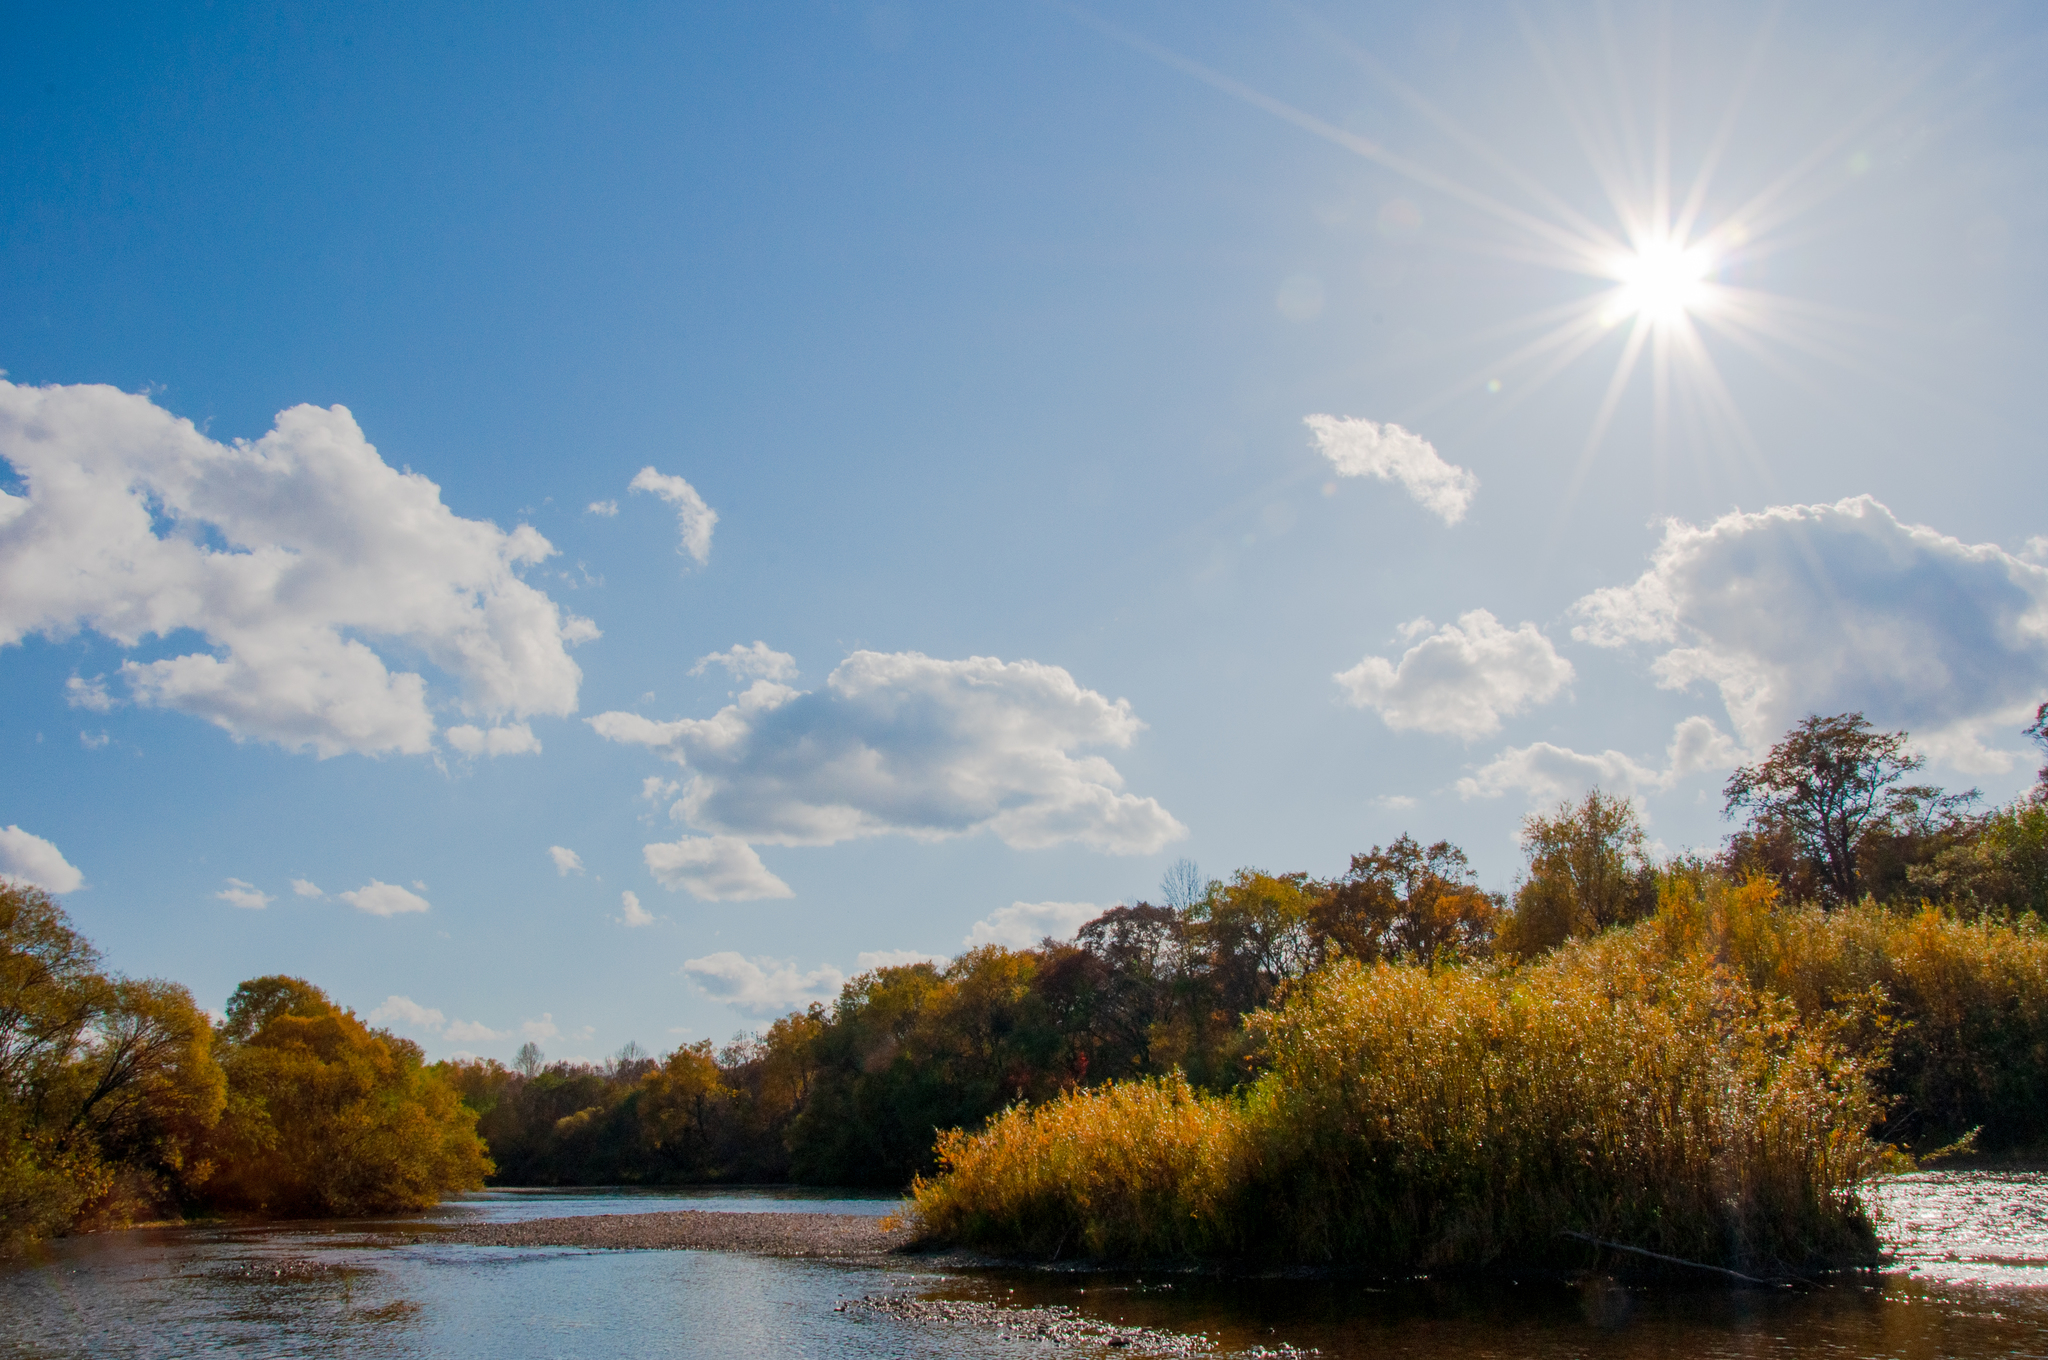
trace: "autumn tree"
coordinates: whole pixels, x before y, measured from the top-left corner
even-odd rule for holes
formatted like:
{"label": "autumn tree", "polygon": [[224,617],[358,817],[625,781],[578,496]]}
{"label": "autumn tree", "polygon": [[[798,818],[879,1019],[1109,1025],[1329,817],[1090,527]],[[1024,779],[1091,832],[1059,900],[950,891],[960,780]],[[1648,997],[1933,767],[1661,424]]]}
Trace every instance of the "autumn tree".
{"label": "autumn tree", "polygon": [[58,903],[38,889],[0,881],[0,1245],[14,1244],[87,1222],[118,1223],[173,1210],[192,1199],[211,1171],[202,1147],[223,1106],[221,1073],[211,1057],[212,1026],[185,989],[169,982],[108,977],[99,970],[99,954],[73,929]]}
{"label": "autumn tree", "polygon": [[302,979],[274,975],[243,983],[229,1000],[223,1032],[228,1105],[216,1142],[219,1168],[209,1194],[224,1206],[280,1216],[340,1216],[423,1208],[454,1191],[480,1187],[490,1165],[476,1131],[477,1113],[463,1104],[454,1086],[424,1064],[417,1044],[371,1028]]}
{"label": "autumn tree", "polygon": [[1497,923],[1498,903],[1478,887],[1464,851],[1444,840],[1425,847],[1405,833],[1388,846],[1353,855],[1347,875],[1322,889],[1312,911],[1313,929],[1338,952],[1366,963],[1384,958],[1424,962],[1449,961],[1484,953],[1490,946]]}
{"label": "autumn tree", "polygon": [[1530,815],[1523,823],[1522,846],[1528,862],[1527,877],[1514,894],[1514,910],[1499,932],[1503,951],[1525,957],[1554,947],[1569,938],[1591,934],[1650,915],[1656,904],[1655,870],[1633,802],[1593,789],[1580,802],[1564,802],[1549,816]]}
{"label": "autumn tree", "polygon": [[1917,810],[1923,803],[1944,797],[1938,790],[1903,784],[1904,778],[1924,766],[1924,757],[1908,752],[1906,733],[1876,731],[1860,712],[1830,716],[1808,715],[1774,746],[1762,762],[1736,768],[1724,788],[1726,816],[1743,809],[1749,817],[1748,835],[1759,844],[1783,843],[1810,869],[1824,903],[1835,904],[1857,900],[1864,890],[1858,861],[1866,833]]}

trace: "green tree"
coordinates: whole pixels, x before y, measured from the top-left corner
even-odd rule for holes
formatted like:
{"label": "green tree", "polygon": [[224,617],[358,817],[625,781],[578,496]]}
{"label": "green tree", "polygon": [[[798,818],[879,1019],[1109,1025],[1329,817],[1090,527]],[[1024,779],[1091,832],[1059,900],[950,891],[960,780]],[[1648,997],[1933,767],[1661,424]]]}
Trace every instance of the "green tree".
{"label": "green tree", "polygon": [[427,1207],[449,1192],[481,1186],[490,1165],[476,1131],[477,1113],[463,1104],[454,1086],[423,1064],[421,1050],[411,1042],[365,1027],[352,1012],[334,1005],[319,989],[296,977],[263,977],[242,984],[228,1003],[223,1064],[227,1077],[228,1109],[219,1131],[213,1197],[224,1206],[279,1216],[343,1216]]}
{"label": "green tree", "polygon": [[1938,791],[1902,785],[1905,777],[1923,767],[1925,758],[1908,752],[1905,732],[1877,732],[1860,712],[1830,716],[1808,715],[1774,746],[1761,763],[1737,767],[1724,788],[1726,816],[1742,809],[1749,813],[1751,834],[1761,839],[1784,838],[1811,867],[1824,901],[1835,904],[1857,900],[1863,892],[1858,857],[1865,830]]}

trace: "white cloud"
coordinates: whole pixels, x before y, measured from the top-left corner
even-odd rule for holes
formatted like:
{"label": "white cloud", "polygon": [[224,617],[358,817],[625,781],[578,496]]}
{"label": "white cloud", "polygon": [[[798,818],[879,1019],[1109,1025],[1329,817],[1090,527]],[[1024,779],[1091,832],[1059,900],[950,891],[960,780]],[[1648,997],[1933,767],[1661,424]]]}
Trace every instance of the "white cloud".
{"label": "white cloud", "polygon": [[265,909],[276,898],[255,888],[251,883],[230,877],[226,881],[228,886],[215,894],[216,898],[238,908],[253,910]]}
{"label": "white cloud", "polygon": [[719,517],[683,477],[662,475],[649,465],[643,468],[631,481],[629,488],[632,492],[647,491],[676,507],[680,539],[679,552],[685,552],[701,565],[708,561],[713,529]]}
{"label": "white cloud", "polygon": [[577,852],[562,846],[550,846],[547,851],[559,876],[566,876],[572,873],[580,874],[584,872],[584,866]]}
{"label": "white cloud", "polygon": [[711,718],[658,722],[629,713],[609,711],[588,721],[606,739],[649,747],[695,771],[672,812],[699,829],[780,845],[825,845],[852,838],[897,833],[930,840],[988,830],[1015,848],[1037,848],[1071,842],[1114,853],[1152,853],[1187,832],[1156,800],[1124,793],[1122,776],[1102,755],[1075,755],[1079,747],[1128,747],[1143,726],[1127,704],[1080,687],[1062,667],[977,657],[958,661],[859,651],[837,666],[820,692],[803,692],[764,678]]}
{"label": "white cloud", "polygon": [[1054,901],[1027,903],[1021,901],[995,911],[973,925],[963,942],[970,947],[993,944],[1019,949],[1032,947],[1048,936],[1062,940],[1071,938],[1083,924],[1101,914],[1101,908],[1091,903]]}
{"label": "white cloud", "polygon": [[901,967],[921,963],[941,963],[945,961],[940,956],[917,950],[902,949],[898,950],[862,951],[856,956],[857,971],[864,973],[887,967]]}
{"label": "white cloud", "polygon": [[103,729],[99,734],[94,734],[81,730],[80,735],[81,745],[88,750],[95,750],[102,749],[110,744],[112,740],[111,736]]}
{"label": "white cloud", "polygon": [[[1375,709],[1390,728],[1456,735],[1468,741],[1500,730],[1501,719],[1553,698],[1574,678],[1574,670],[1532,622],[1509,630],[1484,608],[1464,613],[1455,624],[1446,624],[1407,650],[1397,665],[1381,657],[1367,656],[1356,666],[1335,676],[1352,706]],[[1427,619],[1416,620],[1401,631],[1410,639],[1432,627]]]}
{"label": "white cloud", "polygon": [[381,1025],[400,1024],[413,1028],[438,1032],[446,1023],[446,1017],[440,1010],[423,1006],[405,995],[390,995],[366,1016],[372,1023]]}
{"label": "white cloud", "polygon": [[1385,794],[1374,797],[1371,801],[1373,806],[1388,810],[1407,810],[1417,806],[1417,799],[1413,796],[1401,794]]}
{"label": "white cloud", "polygon": [[1657,769],[1614,749],[1588,755],[1544,741],[1504,750],[1495,759],[1455,785],[1463,798],[1498,797],[1512,789],[1522,789],[1533,803],[1548,803],[1579,795],[1594,787],[1622,797],[1667,790],[1691,773],[1732,768],[1743,756],[1737,745],[1708,718],[1695,715],[1678,722],[1665,753],[1665,768]]}
{"label": "white cloud", "polygon": [[291,880],[292,891],[299,896],[309,898],[319,898],[325,896],[324,892],[315,884],[305,878],[295,878]]}
{"label": "white cloud", "polygon": [[661,775],[646,776],[643,781],[640,797],[651,802],[657,802],[674,794],[681,787],[677,781],[664,779]]}
{"label": "white cloud", "polygon": [[684,962],[682,971],[709,996],[756,1016],[782,1012],[835,997],[846,978],[837,968],[826,965],[801,973],[793,961],[762,957],[749,959],[734,951],[724,951]]}
{"label": "white cloud", "polygon": [[630,928],[651,925],[655,919],[642,905],[636,893],[628,890],[621,893],[623,912],[622,923]]}
{"label": "white cloud", "polygon": [[[134,699],[205,718],[241,740],[265,741],[327,757],[345,752],[428,752],[435,729],[425,676],[389,670],[372,641],[427,658],[454,686],[453,701],[468,715],[566,715],[574,710],[581,674],[564,647],[586,631],[516,573],[555,551],[537,531],[456,517],[426,477],[387,466],[345,408],[301,406],[279,413],[274,430],[253,442],[218,443],[143,397],[104,386],[26,387],[0,382],[0,452],[28,486],[25,498],[0,492],[0,646],[36,632],[57,639],[88,628],[131,648],[190,629],[204,636],[208,649],[121,666]],[[87,681],[67,696],[96,704]]]}
{"label": "white cloud", "polygon": [[650,872],[666,890],[685,889],[702,900],[730,901],[793,897],[792,889],[764,866],[756,851],[742,839],[727,836],[684,837],[676,841],[644,845],[642,854]]}
{"label": "white cloud", "polygon": [[449,1021],[440,1009],[424,1006],[403,995],[390,995],[366,1016],[372,1024],[400,1027],[435,1034],[452,1043],[475,1043],[499,1040],[509,1037],[507,1033],[495,1030],[479,1022],[458,1020]]}
{"label": "white cloud", "polygon": [[618,502],[614,499],[607,499],[589,503],[586,508],[586,513],[597,515],[603,517],[615,517],[619,511]]}
{"label": "white cloud", "polygon": [[724,652],[715,652],[700,658],[687,674],[701,676],[711,664],[721,665],[735,679],[762,679],[784,682],[794,679],[799,672],[793,656],[773,650],[764,642],[758,640],[751,645],[735,644]]}
{"label": "white cloud", "polygon": [[1831,504],[1782,506],[1751,514],[1732,513],[1701,528],[1671,521],[1647,571],[1633,584],[1596,591],[1577,602],[1575,637],[1605,647],[1644,643],[1662,648],[1652,671],[1667,689],[1714,683],[1743,744],[1762,750],[1805,714],[1863,711],[1878,727],[1907,728],[1921,745],[1967,770],[2009,769],[2014,755],[1985,746],[1987,736],[2010,741],[2048,689],[2048,571],[1992,545],[1969,545],[1925,527],[1901,523],[1884,505],[1864,495]]}
{"label": "white cloud", "polygon": [[103,676],[95,676],[88,680],[73,675],[65,681],[66,699],[68,706],[106,713],[116,706],[116,700],[107,693]]}
{"label": "white cloud", "polygon": [[561,1032],[558,1026],[553,1022],[551,1013],[544,1012],[540,1019],[523,1021],[518,1027],[518,1033],[523,1039],[536,1042],[559,1037]]}
{"label": "white cloud", "polygon": [[402,887],[384,883],[374,879],[360,889],[338,893],[339,898],[359,910],[371,914],[387,917],[402,914],[428,911],[431,905],[424,899]]}
{"label": "white cloud", "polygon": [[1480,484],[1475,474],[1444,461],[1429,442],[1395,424],[1379,425],[1363,419],[1317,414],[1304,417],[1319,451],[1328,458],[1339,477],[1369,477],[1398,482],[1422,506],[1441,517],[1449,525],[1462,520]]}
{"label": "white cloud", "polygon": [[482,729],[472,725],[463,725],[447,728],[445,735],[450,745],[464,755],[496,757],[501,755],[540,754],[542,746],[527,724],[522,722]]}
{"label": "white cloud", "polygon": [[0,828],[0,880],[19,886],[39,887],[49,893],[62,894],[77,890],[84,882],[82,873],[67,861],[55,845],[48,840],[23,830],[17,824]]}

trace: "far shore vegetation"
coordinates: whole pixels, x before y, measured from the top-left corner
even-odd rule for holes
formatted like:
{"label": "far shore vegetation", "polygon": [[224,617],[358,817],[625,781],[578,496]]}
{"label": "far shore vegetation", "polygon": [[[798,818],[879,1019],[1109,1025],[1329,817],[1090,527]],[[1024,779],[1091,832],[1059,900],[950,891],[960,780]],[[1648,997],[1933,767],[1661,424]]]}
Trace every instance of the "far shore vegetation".
{"label": "far shore vegetation", "polygon": [[[304,980],[272,976],[242,984],[216,1026],[176,984],[109,977],[51,899],[31,888],[0,889],[0,1231],[9,1241],[196,1212],[340,1216],[412,1208],[475,1185],[794,1183],[907,1188],[924,1238],[1015,1257],[1240,1261],[1406,1271],[1554,1260],[1560,1240],[1587,1238],[1755,1274],[1872,1259],[1876,1241],[1856,1189],[1867,1178],[1955,1148],[2007,1153],[2048,1148],[2048,769],[2030,794],[1998,808],[1921,783],[1907,739],[1850,714],[1808,717],[1723,790],[1736,829],[1717,854],[1655,858],[1629,801],[1596,791],[1525,822],[1525,871],[1511,893],[1483,892],[1457,846],[1405,837],[1356,855],[1337,879],[1244,869],[1217,881],[1178,865],[1156,902],[1114,906],[1065,941],[872,971],[818,1004],[722,1047],[700,1041],[658,1058],[630,1045],[605,1064],[554,1063],[529,1044],[515,1061],[424,1062],[416,1045],[364,1024]],[[2029,732],[2048,744],[2048,703]]]}

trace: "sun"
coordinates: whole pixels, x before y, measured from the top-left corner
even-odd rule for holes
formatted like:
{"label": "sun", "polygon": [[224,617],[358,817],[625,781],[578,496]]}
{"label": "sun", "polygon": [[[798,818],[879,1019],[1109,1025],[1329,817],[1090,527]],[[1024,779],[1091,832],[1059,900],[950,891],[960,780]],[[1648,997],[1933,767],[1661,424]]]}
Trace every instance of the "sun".
{"label": "sun", "polygon": [[1705,308],[1712,297],[1708,281],[1715,263],[1712,253],[1705,245],[1690,245],[1668,236],[1640,242],[1631,250],[1615,255],[1609,262],[1608,273],[1619,284],[1607,310],[1609,323],[1640,317],[1654,324],[1672,324]]}

